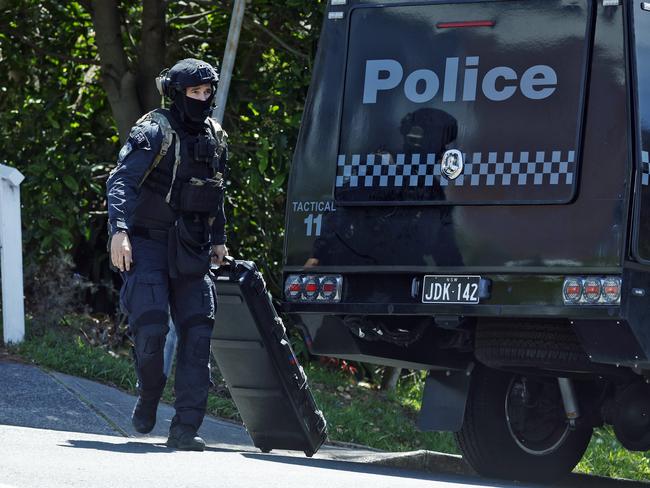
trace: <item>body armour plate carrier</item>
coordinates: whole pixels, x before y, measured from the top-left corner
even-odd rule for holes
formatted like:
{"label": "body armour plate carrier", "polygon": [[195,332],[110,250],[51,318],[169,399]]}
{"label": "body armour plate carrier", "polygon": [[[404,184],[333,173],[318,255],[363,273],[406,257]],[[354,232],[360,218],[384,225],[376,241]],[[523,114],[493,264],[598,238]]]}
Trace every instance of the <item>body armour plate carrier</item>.
{"label": "body armour plate carrier", "polygon": [[[197,161],[195,147],[198,139],[205,138],[206,135],[192,136],[174,123],[170,111],[163,109],[157,109],[146,114],[137,121],[138,125],[150,120],[159,126],[163,137],[160,149],[141,181],[139,186],[163,196],[166,202],[176,211],[195,212],[208,212],[209,202],[202,203],[195,200],[209,196],[209,189],[216,190],[215,194],[223,194],[223,175],[224,169],[221,160],[226,147],[227,134],[217,122],[211,118],[206,119],[211,137],[214,153],[211,158]],[[174,149],[174,158],[172,167],[159,164],[173,145]],[[214,203],[214,195],[208,199]]]}
{"label": "body armour plate carrier", "polygon": [[[136,124],[141,124],[147,121],[154,122],[159,126],[162,136],[159,152],[154,158],[139,184],[140,191],[134,217],[134,225],[141,228],[167,230],[180,215],[195,216],[214,214],[223,203],[223,158],[226,147],[227,135],[216,121],[206,118],[208,134],[203,133],[196,136],[189,134],[176,124],[168,110],[158,109],[143,116]],[[205,140],[200,147],[203,151],[194,151],[201,139]],[[164,159],[170,150],[173,150],[173,158]],[[213,154],[205,154],[206,146]],[[192,217],[189,221],[197,221]]]}

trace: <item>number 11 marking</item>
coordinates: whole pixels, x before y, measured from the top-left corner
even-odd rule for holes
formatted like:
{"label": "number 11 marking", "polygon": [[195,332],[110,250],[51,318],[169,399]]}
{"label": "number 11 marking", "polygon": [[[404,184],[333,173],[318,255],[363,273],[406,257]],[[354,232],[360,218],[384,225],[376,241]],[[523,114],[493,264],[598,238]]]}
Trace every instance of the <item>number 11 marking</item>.
{"label": "number 11 marking", "polygon": [[[309,236],[315,235],[316,236],[320,236],[321,234],[322,220],[323,214],[318,214],[315,216],[314,214],[310,214],[303,220],[306,225],[306,235]],[[314,230],[314,225],[315,227],[315,233]]]}

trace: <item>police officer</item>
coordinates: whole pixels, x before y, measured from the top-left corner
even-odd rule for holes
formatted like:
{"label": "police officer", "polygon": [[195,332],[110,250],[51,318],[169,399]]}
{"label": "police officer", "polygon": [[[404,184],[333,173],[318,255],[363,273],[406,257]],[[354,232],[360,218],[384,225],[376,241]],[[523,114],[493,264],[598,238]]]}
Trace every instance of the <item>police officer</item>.
{"label": "police officer", "polygon": [[128,140],[120,151],[118,164],[109,177],[107,185],[111,262],[122,274],[124,282],[120,292],[120,304],[129,317],[129,326],[135,345],[135,361],[139,395],[131,420],[138,433],[149,433],[155,425],[157,407],[167,379],[163,372],[163,351],[170,311],[178,338],[177,364],[175,382],[175,413],[166,445],[175,449],[203,451],[205,443],[197,434],[205,414],[210,376],[209,364],[210,340],[216,305],[216,295],[208,273],[210,261],[219,265],[227,254],[223,202],[223,176],[227,159],[226,134],[214,120],[210,119],[218,78],[216,71],[207,63],[194,59],[183,59],[156,80],[160,93],[172,101],[170,110],[157,109],[141,118],[131,130]]}

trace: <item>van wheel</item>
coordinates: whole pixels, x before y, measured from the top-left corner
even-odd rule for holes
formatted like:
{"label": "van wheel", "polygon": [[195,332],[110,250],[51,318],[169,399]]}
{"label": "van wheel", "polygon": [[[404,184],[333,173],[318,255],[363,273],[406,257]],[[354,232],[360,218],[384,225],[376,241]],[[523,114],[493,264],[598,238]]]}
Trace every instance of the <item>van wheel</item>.
{"label": "van wheel", "polygon": [[578,339],[575,333],[567,323],[559,322],[496,322],[480,321],[477,325],[475,337],[475,354],[477,359],[484,364],[493,368],[534,367],[558,370],[581,371],[591,371],[593,366]]}
{"label": "van wheel", "polygon": [[579,425],[573,430],[567,422],[556,378],[529,377],[501,372],[483,367],[477,367],[474,371],[463,425],[456,439],[464,458],[479,475],[491,477],[532,481],[547,481],[555,479],[570,472],[582,457],[590,441],[593,428]]}

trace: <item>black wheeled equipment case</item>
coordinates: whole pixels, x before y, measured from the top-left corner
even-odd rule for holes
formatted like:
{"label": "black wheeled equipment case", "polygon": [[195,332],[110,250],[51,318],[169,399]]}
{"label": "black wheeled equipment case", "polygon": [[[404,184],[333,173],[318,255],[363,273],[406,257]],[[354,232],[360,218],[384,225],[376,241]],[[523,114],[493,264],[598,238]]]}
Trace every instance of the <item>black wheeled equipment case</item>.
{"label": "black wheeled equipment case", "polygon": [[302,450],[309,458],[318,450],[327,437],[326,422],[313,397],[303,369],[299,364],[288,339],[285,328],[273,305],[262,276],[253,262],[230,260],[227,265],[213,270],[212,277],[216,287],[218,300],[215,326],[211,340],[214,356],[244,423],[256,447],[265,452],[275,449]]}

